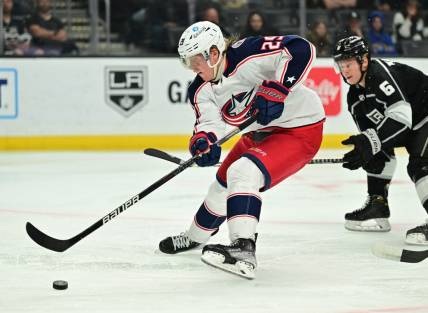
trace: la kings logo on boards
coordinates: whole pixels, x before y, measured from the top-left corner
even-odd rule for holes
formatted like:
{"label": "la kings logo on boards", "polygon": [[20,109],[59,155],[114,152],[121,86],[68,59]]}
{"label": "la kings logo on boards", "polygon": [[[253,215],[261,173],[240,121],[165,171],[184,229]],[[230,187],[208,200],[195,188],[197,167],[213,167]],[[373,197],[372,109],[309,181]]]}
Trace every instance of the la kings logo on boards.
{"label": "la kings logo on boards", "polygon": [[110,66],[105,68],[106,94],[105,96],[107,104],[109,105],[118,112],[126,117],[130,116],[138,110],[148,102],[148,90],[147,83],[148,71],[146,66]]}
{"label": "la kings logo on boards", "polygon": [[378,124],[384,119],[384,115],[381,113],[376,109],[375,109],[368,113],[367,116],[371,121],[377,125]]}

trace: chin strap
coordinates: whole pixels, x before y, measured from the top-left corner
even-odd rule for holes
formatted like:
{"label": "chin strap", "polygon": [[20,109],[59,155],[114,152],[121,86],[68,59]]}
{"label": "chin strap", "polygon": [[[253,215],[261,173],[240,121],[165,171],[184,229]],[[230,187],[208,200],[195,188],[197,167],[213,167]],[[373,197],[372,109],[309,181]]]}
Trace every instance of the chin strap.
{"label": "chin strap", "polygon": [[216,64],[211,66],[208,62],[208,65],[209,67],[214,68],[214,79],[211,81],[215,82],[219,81],[221,78],[224,72],[225,66],[225,62],[226,58],[224,53],[219,59]]}

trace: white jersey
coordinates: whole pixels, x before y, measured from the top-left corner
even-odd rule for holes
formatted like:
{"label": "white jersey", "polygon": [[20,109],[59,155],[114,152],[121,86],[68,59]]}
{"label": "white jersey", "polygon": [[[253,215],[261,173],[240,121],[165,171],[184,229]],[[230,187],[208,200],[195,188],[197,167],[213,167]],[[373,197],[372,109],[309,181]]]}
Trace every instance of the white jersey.
{"label": "white jersey", "polygon": [[189,98],[196,115],[196,120],[194,132],[212,132],[219,138],[225,134],[229,125],[239,125],[249,117],[251,107],[258,88],[264,80],[272,80],[282,83],[290,92],[284,102],[284,110],[281,116],[265,126],[255,123],[248,127],[246,131],[251,131],[273,127],[292,128],[304,126],[316,123],[325,119],[325,115],[321,100],[315,92],[302,84],[306,78],[316,57],[314,46],[306,40],[298,36],[281,36],[265,37],[259,36],[246,38],[235,43],[226,51],[226,66],[222,77],[218,83],[204,82],[198,75],[189,87]]}

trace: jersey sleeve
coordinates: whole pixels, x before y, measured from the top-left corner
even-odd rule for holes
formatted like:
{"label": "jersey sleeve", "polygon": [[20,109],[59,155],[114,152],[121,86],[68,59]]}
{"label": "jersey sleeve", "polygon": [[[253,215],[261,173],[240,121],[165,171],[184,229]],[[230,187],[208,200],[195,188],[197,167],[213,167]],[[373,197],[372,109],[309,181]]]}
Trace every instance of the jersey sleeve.
{"label": "jersey sleeve", "polygon": [[373,82],[374,84],[373,88],[377,98],[380,100],[385,107],[384,118],[381,123],[377,126],[376,130],[383,147],[391,147],[395,146],[397,142],[402,140],[405,135],[409,132],[412,127],[412,111],[411,106],[401,89],[397,81],[391,73],[389,67],[394,66],[392,62],[389,64],[380,60],[375,60],[380,66],[379,74]]}
{"label": "jersey sleeve", "polygon": [[316,51],[314,46],[308,41],[298,36],[285,36],[283,40],[283,51],[277,61],[275,74],[276,80],[280,82],[291,91],[303,82],[304,82],[316,58]]}
{"label": "jersey sleeve", "polygon": [[370,128],[370,126],[367,122],[366,116],[359,110],[359,105],[361,101],[355,94],[355,93],[352,86],[347,95],[348,110],[352,117],[356,126],[360,132],[364,131],[369,128]]}
{"label": "jersey sleeve", "polygon": [[222,120],[221,112],[216,104],[210,96],[209,82],[204,82],[198,75],[188,89],[189,101],[195,114],[196,120],[194,125],[193,134],[200,132],[214,133],[218,139],[224,136],[226,132],[226,123]]}

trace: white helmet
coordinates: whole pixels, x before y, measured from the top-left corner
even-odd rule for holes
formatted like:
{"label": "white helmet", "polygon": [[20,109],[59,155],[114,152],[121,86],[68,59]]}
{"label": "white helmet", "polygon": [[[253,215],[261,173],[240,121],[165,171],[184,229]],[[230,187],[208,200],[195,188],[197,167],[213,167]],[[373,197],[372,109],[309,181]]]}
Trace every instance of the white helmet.
{"label": "white helmet", "polygon": [[[180,38],[178,46],[178,51],[180,55],[180,60],[186,67],[190,67],[189,59],[195,55],[202,54],[210,67],[216,66],[219,62],[217,64],[211,65],[209,61],[210,49],[213,45],[218,49],[221,56],[225,48],[225,41],[221,29],[214,23],[207,21],[202,21],[193,24],[184,31]],[[220,62],[221,57],[219,59]]]}

